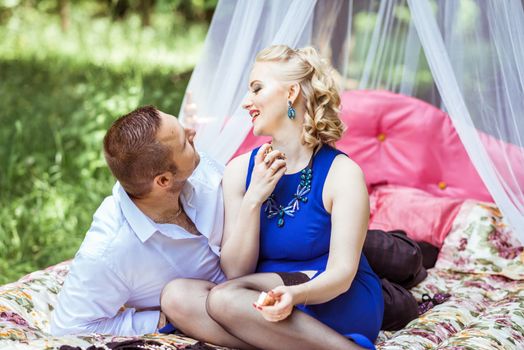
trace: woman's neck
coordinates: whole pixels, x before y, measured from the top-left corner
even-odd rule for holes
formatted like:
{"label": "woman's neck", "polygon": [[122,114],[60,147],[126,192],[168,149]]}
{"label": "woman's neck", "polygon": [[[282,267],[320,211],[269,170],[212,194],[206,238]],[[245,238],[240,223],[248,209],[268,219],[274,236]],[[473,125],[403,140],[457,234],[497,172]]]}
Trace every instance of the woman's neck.
{"label": "woman's neck", "polygon": [[308,164],[313,152],[313,149],[302,143],[301,130],[297,130],[300,132],[294,132],[288,129],[288,132],[278,135],[273,135],[272,144],[273,149],[283,152],[286,157],[286,163],[287,169],[286,173],[295,173],[301,170]]}

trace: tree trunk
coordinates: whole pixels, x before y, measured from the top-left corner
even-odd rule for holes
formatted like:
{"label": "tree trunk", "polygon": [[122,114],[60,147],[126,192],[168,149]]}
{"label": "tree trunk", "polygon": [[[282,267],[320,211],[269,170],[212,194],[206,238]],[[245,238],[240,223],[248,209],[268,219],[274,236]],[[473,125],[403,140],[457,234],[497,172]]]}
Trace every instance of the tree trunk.
{"label": "tree trunk", "polygon": [[154,0],[140,0],[139,7],[140,5],[140,11],[142,23],[143,28],[151,25],[151,11],[153,7],[154,3]]}
{"label": "tree trunk", "polygon": [[61,23],[61,28],[63,32],[67,32],[69,30],[70,22],[70,5],[69,0],[58,0],[58,6]]}

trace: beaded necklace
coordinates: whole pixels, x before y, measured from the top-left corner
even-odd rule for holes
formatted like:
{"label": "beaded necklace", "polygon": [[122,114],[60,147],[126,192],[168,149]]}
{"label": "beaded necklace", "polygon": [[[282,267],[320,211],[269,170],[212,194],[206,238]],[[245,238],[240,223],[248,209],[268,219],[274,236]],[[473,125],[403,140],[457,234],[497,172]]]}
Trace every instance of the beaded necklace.
{"label": "beaded necklace", "polygon": [[292,217],[294,217],[295,213],[300,210],[300,203],[307,203],[308,199],[307,196],[311,189],[311,185],[313,174],[312,168],[313,164],[313,159],[316,152],[314,150],[307,167],[300,171],[300,182],[297,187],[296,191],[293,195],[293,197],[285,207],[277,202],[275,194],[273,193],[269,196],[265,203],[266,205],[264,211],[269,220],[278,216],[277,225],[281,229],[285,223],[285,215]]}

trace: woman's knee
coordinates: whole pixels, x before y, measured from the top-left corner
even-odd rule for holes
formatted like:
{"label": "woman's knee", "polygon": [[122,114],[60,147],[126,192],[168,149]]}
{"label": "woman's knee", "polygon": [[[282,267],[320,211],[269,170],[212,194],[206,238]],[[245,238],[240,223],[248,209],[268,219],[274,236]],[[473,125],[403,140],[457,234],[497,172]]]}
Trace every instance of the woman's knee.
{"label": "woman's knee", "polygon": [[281,278],[276,274],[268,273],[244,276],[233,280],[230,280],[215,287],[209,292],[206,303],[207,314],[216,321],[224,326],[232,322],[238,322],[239,319],[243,319],[249,316],[249,311],[256,299],[251,301],[245,300],[245,291],[266,291],[283,284]]}
{"label": "woman's knee", "polygon": [[175,279],[166,284],[161,293],[160,301],[162,310],[170,319],[190,317],[192,312],[194,303],[190,302],[190,298],[195,297],[193,285],[192,284],[193,280],[185,279]]}
{"label": "woman's knee", "polygon": [[226,322],[230,319],[234,319],[238,316],[239,310],[238,296],[238,292],[241,287],[238,283],[231,281],[215,286],[209,293],[206,302],[206,308],[209,316],[218,322]]}

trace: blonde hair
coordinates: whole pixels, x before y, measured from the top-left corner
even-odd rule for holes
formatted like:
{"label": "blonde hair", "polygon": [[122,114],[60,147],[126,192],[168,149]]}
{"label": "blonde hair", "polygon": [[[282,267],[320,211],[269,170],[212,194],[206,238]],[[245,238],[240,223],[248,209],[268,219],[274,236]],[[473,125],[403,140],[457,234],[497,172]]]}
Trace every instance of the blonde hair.
{"label": "blonde hair", "polygon": [[332,145],[340,139],[346,127],[339,118],[340,97],[334,75],[334,70],[331,65],[324,60],[312,46],[294,50],[285,45],[273,45],[259,52],[256,58],[256,62],[277,62],[283,64],[274,70],[283,81],[299,83],[305,102],[306,112],[302,135],[302,141],[312,149],[321,143]]}

